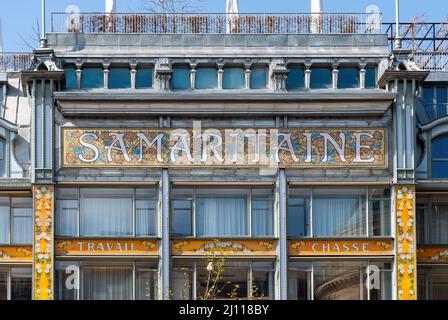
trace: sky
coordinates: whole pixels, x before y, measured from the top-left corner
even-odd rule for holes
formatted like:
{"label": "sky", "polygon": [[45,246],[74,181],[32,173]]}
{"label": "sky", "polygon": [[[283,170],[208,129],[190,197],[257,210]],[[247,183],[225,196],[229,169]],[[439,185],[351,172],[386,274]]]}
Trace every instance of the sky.
{"label": "sky", "polygon": [[[0,11],[0,17],[2,26],[3,46],[4,52],[17,52],[30,51],[32,46],[37,46],[36,34],[37,26],[41,13],[41,0],[1,0]],[[448,0],[400,0],[400,21],[405,22],[411,20],[415,17],[424,15],[424,21],[431,22],[448,21]],[[239,8],[242,13],[305,13],[310,11],[310,0],[239,0]],[[323,0],[325,12],[336,12],[363,13],[369,5],[377,5],[383,14],[383,22],[393,22],[395,18],[395,0]],[[50,31],[50,17],[52,12],[65,12],[68,5],[77,5],[81,12],[103,12],[105,0],[47,0],[47,31]],[[209,12],[220,13],[225,12],[226,0],[200,0],[199,6],[202,12]],[[117,0],[117,12],[142,12],[144,0]]]}

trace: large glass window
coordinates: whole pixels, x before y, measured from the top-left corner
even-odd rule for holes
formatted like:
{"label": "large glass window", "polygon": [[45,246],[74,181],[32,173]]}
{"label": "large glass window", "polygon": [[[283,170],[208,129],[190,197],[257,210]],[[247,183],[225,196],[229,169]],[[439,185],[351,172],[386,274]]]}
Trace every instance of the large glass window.
{"label": "large glass window", "polygon": [[444,266],[435,266],[429,267],[417,266],[418,294],[418,300],[448,300],[448,267]]}
{"label": "large glass window", "polygon": [[355,189],[342,187],[340,188],[292,188],[289,190],[288,209],[288,236],[293,237],[334,237],[375,236],[390,236],[390,199],[388,189],[370,188],[361,188]]}
{"label": "large glass window", "polygon": [[175,90],[186,90],[190,89],[190,70],[188,66],[174,66],[173,68],[172,83],[172,88]]}
{"label": "large glass window", "polygon": [[217,88],[217,69],[212,67],[198,67],[197,69],[195,81],[195,88],[198,89],[212,89]]}
{"label": "large glass window", "polygon": [[359,88],[360,84],[359,69],[354,67],[341,67],[337,70],[339,70],[338,77],[338,88]]}
{"label": "large glass window", "polygon": [[261,67],[255,67],[251,68],[250,81],[250,88],[253,89],[263,89],[267,88],[268,78],[268,69],[269,68],[260,66]]}
{"label": "large glass window", "polygon": [[32,269],[24,267],[14,267],[12,268],[0,268],[0,300],[31,300],[32,292]]}
{"label": "large glass window", "polygon": [[[244,299],[264,299],[268,300],[274,298],[274,264],[270,262],[241,261],[223,260],[217,258],[217,260],[211,261],[173,261],[173,270],[171,284],[174,299],[183,300],[195,298],[199,300]],[[197,281],[195,287],[191,286],[195,277]],[[211,263],[212,268],[207,268],[210,264]]]}
{"label": "large glass window", "polygon": [[244,70],[243,68],[231,67],[226,67],[225,69],[224,67],[223,80],[223,89],[241,89],[245,88],[245,81]]}
{"label": "large glass window", "polygon": [[417,198],[417,238],[419,244],[448,244],[448,197],[438,196],[428,196],[422,195]]}
{"label": "large glass window", "polygon": [[218,236],[247,236],[260,237],[273,235],[273,193],[272,189],[262,188],[254,188],[248,189],[244,188],[224,189],[204,189],[198,188],[192,189],[176,188],[173,191],[172,204],[172,234],[176,236],[197,236],[201,237]]}
{"label": "large glass window", "polygon": [[321,89],[332,88],[332,70],[331,68],[323,67],[312,67],[311,70],[311,80],[310,85],[311,89]]}
{"label": "large glass window", "polygon": [[101,189],[89,188],[61,188],[57,190],[56,211],[56,236],[89,237],[95,236],[118,237],[126,237],[135,236],[139,237],[152,236],[156,235],[157,225],[157,193],[155,189],[151,188],[128,188],[124,189],[118,188],[105,188]]}
{"label": "large glass window", "polygon": [[304,67],[296,66],[288,66],[289,72],[287,80],[287,88],[288,90],[301,89],[305,87],[305,84]]}
{"label": "large glass window", "polygon": [[98,88],[104,88],[104,72],[102,68],[94,67],[84,67],[82,70],[81,84],[81,88],[85,89]]}
{"label": "large glass window", "polygon": [[288,298],[292,300],[392,300],[392,263],[381,261],[332,260],[330,261],[294,262],[289,262]]}
{"label": "large glass window", "polygon": [[369,89],[373,89],[377,87],[377,71],[376,67],[372,66],[369,66],[365,68],[366,72],[365,84],[365,88]]}
{"label": "large glass window", "polygon": [[31,198],[18,198],[0,197],[0,243],[7,244],[31,244],[33,236],[32,200]]}
{"label": "large glass window", "polygon": [[425,109],[431,118],[437,118],[442,117],[448,114],[448,87],[444,86],[435,86],[431,87],[423,87],[422,92],[422,98],[425,105]]}
{"label": "large glass window", "polygon": [[75,68],[74,66],[66,66],[65,69],[65,89],[76,89],[77,87],[76,69]]}
{"label": "large glass window", "polygon": [[112,89],[119,89],[130,88],[131,86],[131,79],[130,70],[129,68],[121,67],[122,68],[117,67],[113,67],[110,69],[109,78],[109,88]]}
{"label": "large glass window", "polygon": [[153,67],[148,67],[142,66],[137,68],[136,79],[136,89],[148,89],[153,87]]}
{"label": "large glass window", "polygon": [[55,298],[59,300],[151,300],[156,299],[157,289],[157,268],[155,262],[112,262],[114,263],[82,261],[84,262],[56,262],[55,285]]}
{"label": "large glass window", "polygon": [[448,135],[446,134],[436,138],[432,140],[431,146],[432,164],[432,169],[431,174],[432,178],[448,178],[448,147],[447,149],[448,141]]}

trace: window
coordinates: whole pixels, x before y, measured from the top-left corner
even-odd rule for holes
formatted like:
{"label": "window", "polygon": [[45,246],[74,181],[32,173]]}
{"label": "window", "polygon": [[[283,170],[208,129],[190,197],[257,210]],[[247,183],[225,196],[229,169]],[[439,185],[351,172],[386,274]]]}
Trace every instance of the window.
{"label": "window", "polygon": [[419,300],[448,300],[448,268],[443,266],[435,266],[429,267],[417,266],[418,292],[418,296],[417,294]]}
{"label": "window", "polygon": [[291,188],[289,192],[288,207],[288,237],[328,237],[377,236],[390,236],[390,227],[391,223],[390,212],[390,198],[388,189],[362,188],[357,189],[343,188],[315,188],[311,189],[299,188]]}
{"label": "window", "polygon": [[241,89],[245,88],[245,80],[244,69],[240,68],[232,67],[234,68],[229,67],[225,68],[224,67],[223,80],[223,89]]}
{"label": "window", "polygon": [[432,140],[431,146],[432,162],[432,167],[431,174],[432,178],[448,178],[448,148],[446,147],[448,144],[448,135],[446,134],[438,137]]}
{"label": "window", "polygon": [[266,67],[260,67],[262,66],[258,67],[254,67],[251,69],[250,80],[250,88],[253,89],[263,89],[267,88],[268,70]]}
{"label": "window", "polygon": [[195,88],[198,89],[212,89],[217,88],[217,72],[216,68],[208,67],[199,67],[197,69],[195,83]]}
{"label": "window", "polygon": [[[392,263],[387,261],[330,260],[332,261],[292,262],[289,263],[288,296],[289,299],[303,300],[392,300]],[[371,278],[367,279],[368,275],[368,266],[376,266],[379,270],[379,285],[368,290],[366,284]]]}
{"label": "window", "polygon": [[301,89],[305,87],[304,69],[303,67],[295,66],[290,66],[288,67],[289,71],[287,82],[287,88],[288,90]]}
{"label": "window", "polygon": [[31,198],[18,198],[0,197],[0,243],[7,244],[31,244],[33,236],[32,200]]}
{"label": "window", "polygon": [[366,70],[365,87],[367,89],[373,89],[377,87],[377,74],[376,67],[370,66],[369,66],[364,69]]}
{"label": "window", "polygon": [[[270,262],[240,261],[233,261],[215,262],[215,264],[221,264],[222,273],[218,276],[217,270],[207,271],[207,264],[203,261],[199,261],[195,263],[192,261],[178,261],[174,260],[173,264],[172,281],[171,281],[173,296],[178,300],[183,300],[195,298],[200,300],[203,299],[211,300],[232,299],[256,299],[265,300],[274,299],[274,264]],[[213,282],[217,290],[212,293],[208,290]],[[193,289],[191,284],[196,276],[197,282]]]}
{"label": "window", "polygon": [[82,69],[81,86],[81,88],[85,89],[98,88],[104,88],[104,72],[102,68],[94,67],[86,67]]}
{"label": "window", "polygon": [[56,236],[74,237],[78,236],[85,237],[101,236],[112,237],[129,237],[134,236],[139,237],[152,236],[156,235],[157,225],[157,193],[155,189],[138,188],[134,189],[104,188],[105,189],[83,188],[61,188],[57,190],[56,211]]}
{"label": "window", "polygon": [[256,188],[247,189],[243,188],[227,189],[188,189],[176,188],[173,190],[172,207],[172,234],[176,236],[197,236],[201,237],[214,236],[247,236],[260,237],[273,235],[273,194],[272,189]]}
{"label": "window", "polygon": [[143,67],[143,66],[137,68],[136,79],[136,89],[148,89],[153,87],[153,68],[151,67]]}
{"label": "window", "polygon": [[114,67],[110,69],[108,86],[109,84],[109,89],[119,89],[130,88],[131,86],[131,80],[130,69],[128,68],[122,68]]}
{"label": "window", "polygon": [[5,171],[6,173],[5,166],[5,143],[6,143],[4,139],[0,138],[0,177],[5,177]]}
{"label": "window", "polygon": [[24,268],[15,267],[11,268],[0,268],[0,300],[31,300],[32,292],[32,269],[23,267]]}
{"label": "window", "polygon": [[172,83],[172,88],[175,90],[186,90],[190,89],[190,70],[188,66],[174,66],[173,68]]}
{"label": "window", "polygon": [[[151,300],[156,299],[157,285],[157,271],[156,263],[146,262],[124,262],[104,263],[85,261],[81,262],[56,262],[55,285],[55,298],[59,300]],[[69,281],[76,278],[79,282],[79,290],[74,289],[78,287]],[[79,271],[77,276],[69,278],[68,277]]]}
{"label": "window", "polygon": [[350,67],[341,67],[337,70],[339,70],[338,77],[338,88],[359,88],[360,86],[359,68]]}
{"label": "window", "polygon": [[435,119],[441,117],[448,115],[448,87],[438,86],[436,87],[423,87],[422,91],[422,95],[423,101],[425,105],[425,109],[430,117]]}
{"label": "window", "polygon": [[66,67],[65,68],[65,89],[76,89],[77,87],[77,81],[76,74],[76,70],[74,66],[68,66]]}
{"label": "window", "polygon": [[332,70],[331,68],[321,67],[315,67],[311,68],[311,80],[310,85],[311,89],[321,89],[332,88]]}
{"label": "window", "polygon": [[448,198],[440,197],[427,197],[423,196],[417,198],[417,238],[419,244],[430,244],[439,245],[448,244],[448,221]]}

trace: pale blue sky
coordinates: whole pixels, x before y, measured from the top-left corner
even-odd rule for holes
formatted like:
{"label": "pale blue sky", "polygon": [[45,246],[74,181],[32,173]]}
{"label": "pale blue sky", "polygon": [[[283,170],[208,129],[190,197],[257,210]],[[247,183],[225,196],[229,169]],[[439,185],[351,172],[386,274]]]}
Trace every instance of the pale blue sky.
{"label": "pale blue sky", "polygon": [[[36,25],[36,20],[40,15],[40,6],[41,0],[1,0],[0,15],[2,23],[4,51],[29,51],[30,49],[19,36],[19,34],[29,42],[34,44],[32,39]],[[448,0],[401,0],[401,21],[408,21],[417,16],[425,14],[425,21],[432,22],[447,21],[448,11]],[[252,13],[257,12],[309,12],[310,0],[239,0],[240,12]],[[364,12],[368,5],[377,5],[384,14],[383,20],[389,22],[394,20],[394,0],[324,0],[324,11],[329,12]],[[82,12],[102,12],[104,8],[104,0],[47,0],[48,29],[50,24],[50,12],[64,12],[67,5],[77,5]],[[141,11],[143,0],[117,0],[118,4],[117,12],[130,12]],[[201,0],[200,6],[204,12],[225,12],[225,0]]]}

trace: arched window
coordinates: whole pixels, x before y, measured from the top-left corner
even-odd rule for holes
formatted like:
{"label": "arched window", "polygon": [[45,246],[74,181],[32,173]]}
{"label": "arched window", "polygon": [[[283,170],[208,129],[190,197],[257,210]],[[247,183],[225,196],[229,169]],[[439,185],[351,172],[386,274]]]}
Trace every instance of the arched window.
{"label": "arched window", "polygon": [[446,134],[436,138],[432,140],[432,146],[431,144],[432,152],[431,151],[432,158],[432,178],[448,178],[448,134]]}
{"label": "arched window", "polygon": [[5,173],[5,140],[1,138],[0,139],[0,177],[4,177]]}

